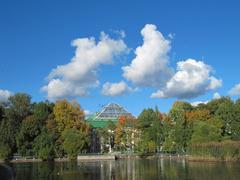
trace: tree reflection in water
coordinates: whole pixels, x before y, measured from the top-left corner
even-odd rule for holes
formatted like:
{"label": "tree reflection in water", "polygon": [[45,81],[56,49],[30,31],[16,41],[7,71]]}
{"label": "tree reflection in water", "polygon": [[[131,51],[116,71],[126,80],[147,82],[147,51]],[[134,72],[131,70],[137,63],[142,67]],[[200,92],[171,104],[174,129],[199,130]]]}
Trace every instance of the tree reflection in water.
{"label": "tree reflection in water", "polygon": [[15,172],[17,180],[33,180],[42,179],[77,180],[82,179],[86,180],[90,179],[119,180],[126,180],[171,179],[219,179],[217,180],[229,179],[233,180],[236,179],[240,179],[240,163],[224,163],[192,162],[188,162],[183,159],[181,160],[160,159],[158,160],[140,160],[128,159],[126,160],[107,161],[87,162],[61,162],[49,163],[45,162],[37,163],[17,163],[11,165]]}

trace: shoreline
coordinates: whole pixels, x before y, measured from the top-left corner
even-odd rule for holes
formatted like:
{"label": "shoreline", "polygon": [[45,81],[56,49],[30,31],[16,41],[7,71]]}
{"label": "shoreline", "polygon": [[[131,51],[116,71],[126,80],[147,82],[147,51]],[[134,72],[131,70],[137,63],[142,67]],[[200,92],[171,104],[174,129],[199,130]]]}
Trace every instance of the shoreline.
{"label": "shoreline", "polygon": [[[213,157],[205,156],[200,156],[182,155],[154,155],[143,157],[145,158],[138,156],[140,155],[132,155],[123,154],[119,155],[115,155],[115,160],[119,160],[132,159],[132,160],[137,159],[156,160],[160,159],[179,160],[183,160],[183,159],[190,162],[227,162],[225,163],[232,162],[240,162],[240,159],[233,158],[229,157],[226,157],[222,159]],[[13,159],[15,160],[3,161],[5,160],[0,160],[0,163],[26,163],[43,162],[47,162],[40,159]],[[68,158],[56,158],[53,160],[49,162],[67,162],[72,160]],[[90,158],[89,159],[79,160],[77,159],[72,161],[77,161],[83,162],[90,161],[98,161],[102,160],[97,158],[96,159]]]}

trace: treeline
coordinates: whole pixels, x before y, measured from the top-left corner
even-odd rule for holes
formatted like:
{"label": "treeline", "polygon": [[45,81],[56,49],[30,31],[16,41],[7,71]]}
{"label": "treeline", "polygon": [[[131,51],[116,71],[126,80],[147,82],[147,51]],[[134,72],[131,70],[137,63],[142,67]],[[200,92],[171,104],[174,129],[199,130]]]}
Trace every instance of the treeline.
{"label": "treeline", "polygon": [[31,103],[31,97],[26,94],[18,93],[10,97],[7,103],[1,104],[0,109],[0,159],[11,159],[14,153],[18,153],[22,156],[32,156],[46,160],[52,159],[55,157],[63,157],[67,154],[71,158],[75,158],[79,152],[86,151],[89,144],[89,135],[90,127],[84,122],[84,113],[77,102],[72,102],[70,103],[65,100],[57,101],[56,104],[48,102]]}
{"label": "treeline", "polygon": [[[206,104],[200,104],[197,106],[193,106],[189,103],[180,101],[175,102],[170,110],[167,114],[161,112],[157,109],[144,109],[140,115],[136,118],[132,117],[120,117],[118,123],[114,124],[110,122],[108,127],[96,130],[102,148],[100,152],[111,152],[115,151],[122,152],[133,152],[142,155],[160,152],[180,153],[184,154],[189,153],[193,155],[207,155],[211,156],[212,151],[214,155],[214,148],[223,147],[221,153],[221,159],[225,156],[223,152],[227,152],[227,156],[240,157],[240,152],[238,147],[240,136],[240,100],[234,101],[227,97],[224,97],[210,101]],[[60,100],[55,103],[45,102],[32,103],[29,95],[21,93],[17,93],[9,98],[8,102],[0,104],[0,159],[11,159],[16,152],[22,156],[32,156],[46,160],[50,160],[57,157],[67,157],[74,159],[80,153],[84,153],[89,152],[93,131],[92,127],[84,121],[84,112],[78,103],[74,101]]]}
{"label": "treeline", "polygon": [[130,149],[143,155],[149,153],[164,152],[195,155],[204,156],[210,156],[222,159],[226,157],[230,157],[240,159],[240,142],[237,140],[240,140],[240,99],[235,102],[228,97],[221,97],[223,98],[213,100],[205,104],[200,104],[197,106],[193,106],[189,103],[180,101],[175,102],[170,110],[168,114],[164,114],[155,109],[144,109],[135,121],[130,118],[121,118],[115,130],[115,148],[118,150],[125,151]]}

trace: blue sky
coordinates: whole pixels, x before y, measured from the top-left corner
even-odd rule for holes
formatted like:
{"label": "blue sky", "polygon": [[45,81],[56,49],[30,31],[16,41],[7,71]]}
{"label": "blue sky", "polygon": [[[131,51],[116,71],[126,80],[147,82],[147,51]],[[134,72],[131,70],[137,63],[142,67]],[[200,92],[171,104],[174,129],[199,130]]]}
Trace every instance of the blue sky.
{"label": "blue sky", "polygon": [[[4,100],[10,93],[23,92],[29,93],[34,101],[49,99],[53,100],[64,97],[76,98],[84,109],[94,112],[109,102],[116,102],[121,104],[137,116],[143,108],[158,106],[161,111],[167,112],[176,99],[184,99],[190,102],[201,101],[206,101],[212,98],[215,92],[222,96],[231,95],[235,100],[240,93],[239,76],[240,59],[239,50],[240,14],[239,10],[240,4],[236,1],[150,1],[70,1],[6,1],[2,0],[0,6],[0,99]],[[141,49],[136,54],[136,48]],[[75,46],[70,45],[75,42]]]}

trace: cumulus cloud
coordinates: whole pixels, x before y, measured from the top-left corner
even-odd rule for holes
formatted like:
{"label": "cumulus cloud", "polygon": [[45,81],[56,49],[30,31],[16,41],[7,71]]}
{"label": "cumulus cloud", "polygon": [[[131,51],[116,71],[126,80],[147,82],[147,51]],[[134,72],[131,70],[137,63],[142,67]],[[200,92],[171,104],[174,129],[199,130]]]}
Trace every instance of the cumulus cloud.
{"label": "cumulus cloud", "polygon": [[[191,105],[195,107],[199,105],[200,104],[206,104],[211,100],[206,100],[208,101],[196,101],[191,103]],[[217,91],[215,94],[214,92],[212,99],[220,99],[221,97],[221,96]]]}
{"label": "cumulus cloud", "polygon": [[99,40],[97,43],[94,37],[86,38],[82,38],[76,39],[72,41],[72,46],[76,47],[75,55],[68,64],[58,66],[50,72],[47,78],[49,82],[43,88],[42,86],[42,91],[47,93],[48,99],[56,99],[70,97],[80,96],[84,96],[88,95],[89,88],[97,86],[99,83],[97,76],[97,70],[100,65],[112,64],[114,58],[118,56],[127,51],[127,47],[122,38],[117,39],[113,39],[103,32],[102,32]]}
{"label": "cumulus cloud", "polygon": [[131,82],[137,86],[154,87],[159,88],[157,92],[152,93],[151,98],[170,98],[174,97],[178,98],[183,99],[193,98],[203,94],[208,91],[218,88],[222,85],[222,81],[218,79],[212,75],[213,71],[211,67],[203,62],[192,59],[187,59],[187,60],[178,62],[176,72],[170,67],[169,62],[169,58],[168,54],[171,48],[171,40],[173,37],[172,33],[169,35],[168,39],[164,37],[160,31],[158,31],[156,26],[152,24],[146,24],[144,28],[140,31],[143,38],[143,44],[135,49],[135,57],[129,65],[122,67],[123,73],[123,77]]}
{"label": "cumulus cloud", "polygon": [[118,83],[112,83],[106,82],[103,86],[102,91],[102,95],[107,96],[120,96],[130,92],[132,92],[136,90],[130,87],[123,81],[122,81]]}
{"label": "cumulus cloud", "polygon": [[240,95],[240,83],[238,84],[237,84],[227,93],[231,96],[235,96]]}
{"label": "cumulus cloud", "polygon": [[178,62],[177,65],[177,70],[176,72],[166,84],[166,86],[151,95],[152,98],[168,98],[175,97],[180,99],[184,99],[193,98],[203,94],[208,91],[211,90],[215,89],[221,86],[222,85],[222,81],[218,79],[211,75],[212,71],[213,71],[211,67],[203,62],[201,61],[197,61],[193,59],[186,59],[188,60]]}
{"label": "cumulus cloud", "polygon": [[[80,82],[78,87],[77,83],[70,81],[68,81],[60,79],[51,79],[47,85],[42,88],[42,91],[47,92],[48,98],[49,99],[53,100],[54,99],[71,97],[78,96],[87,96],[88,93],[86,88],[88,88],[85,86],[83,87]],[[89,85],[90,87],[90,84]]]}
{"label": "cumulus cloud", "polygon": [[162,33],[158,31],[156,26],[152,24],[146,24],[144,28],[141,30],[141,34],[143,37],[143,44],[135,49],[135,57],[128,66],[122,67],[123,73],[123,77],[137,85],[142,86],[146,86],[159,87],[164,86],[167,81],[172,76],[173,70],[168,66],[169,62],[168,53],[171,47],[170,44],[170,40],[166,39],[162,34]]}
{"label": "cumulus cloud", "polygon": [[0,89],[0,102],[6,102],[8,99],[12,94],[10,91],[6,90]]}

